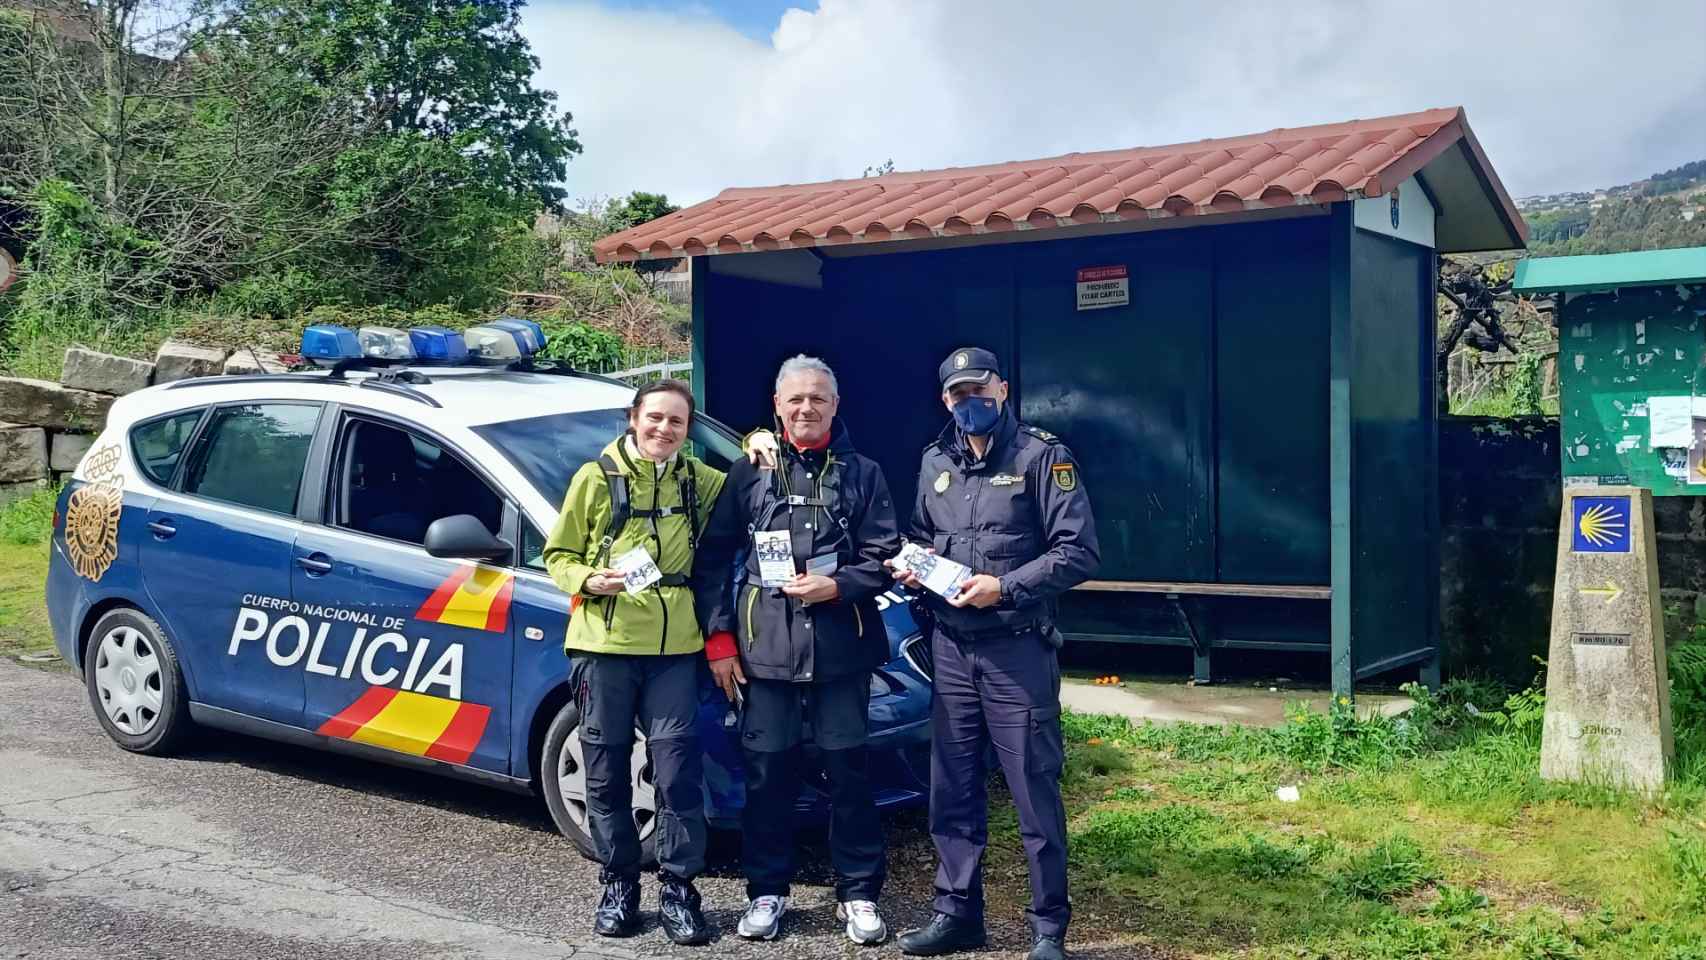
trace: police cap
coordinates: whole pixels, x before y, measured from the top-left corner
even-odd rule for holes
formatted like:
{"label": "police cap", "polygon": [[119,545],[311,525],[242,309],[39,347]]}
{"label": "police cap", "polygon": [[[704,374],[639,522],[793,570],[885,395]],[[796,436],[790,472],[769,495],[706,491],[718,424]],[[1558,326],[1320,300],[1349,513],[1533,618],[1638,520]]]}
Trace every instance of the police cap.
{"label": "police cap", "polygon": [[992,351],[976,347],[965,347],[953,351],[939,366],[939,377],[943,389],[947,390],[960,383],[987,383],[991,377],[1000,375],[999,361]]}

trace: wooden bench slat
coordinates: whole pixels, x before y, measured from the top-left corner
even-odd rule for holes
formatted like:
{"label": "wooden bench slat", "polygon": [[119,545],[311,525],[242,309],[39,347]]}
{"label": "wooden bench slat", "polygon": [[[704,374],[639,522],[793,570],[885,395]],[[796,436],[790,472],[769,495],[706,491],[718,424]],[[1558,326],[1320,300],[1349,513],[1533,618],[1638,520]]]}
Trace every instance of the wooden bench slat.
{"label": "wooden bench slat", "polygon": [[1073,588],[1078,590],[1108,592],[1149,593],[1172,593],[1188,595],[1264,598],[1331,599],[1331,587],[1322,585],[1299,585],[1137,581],[1088,580]]}

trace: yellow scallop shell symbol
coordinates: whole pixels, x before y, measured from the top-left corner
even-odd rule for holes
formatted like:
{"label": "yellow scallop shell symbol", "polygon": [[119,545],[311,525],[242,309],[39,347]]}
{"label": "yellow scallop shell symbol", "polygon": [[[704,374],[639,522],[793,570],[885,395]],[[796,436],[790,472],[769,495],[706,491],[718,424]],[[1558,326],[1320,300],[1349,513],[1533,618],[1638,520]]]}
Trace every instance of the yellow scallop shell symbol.
{"label": "yellow scallop shell symbol", "polygon": [[72,493],[67,504],[65,523],[65,540],[67,553],[78,575],[98,582],[116,558],[118,542],[118,527],[122,506],[122,475],[117,470],[117,447],[92,453],[85,471],[89,482]]}

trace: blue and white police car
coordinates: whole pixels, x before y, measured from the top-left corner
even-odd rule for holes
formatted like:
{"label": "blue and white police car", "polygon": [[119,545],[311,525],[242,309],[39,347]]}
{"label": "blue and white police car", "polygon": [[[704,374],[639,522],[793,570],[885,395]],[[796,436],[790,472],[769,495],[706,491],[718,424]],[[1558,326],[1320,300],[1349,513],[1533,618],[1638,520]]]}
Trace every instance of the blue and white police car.
{"label": "blue and white police car", "polygon": [[[160,385],[121,398],[57,503],[46,596],[61,656],[81,670],[95,716],[119,747],[144,754],[169,752],[194,725],[339,751],[542,795],[557,826],[590,854],[575,707],[566,688],[568,599],[547,576],[540,555],[572,473],[623,429],[632,387],[531,357],[545,340],[536,323],[506,319],[466,330],[316,327],[304,331],[303,355],[323,368],[301,373],[201,378]],[[882,602],[893,658],[873,675],[870,711],[879,803],[888,807],[921,802],[928,776],[929,664],[906,604],[890,593]],[[734,714],[705,671],[700,693],[708,814],[715,825],[734,826],[745,799]],[[735,433],[701,416],[689,436],[700,456],[722,469],[740,452]],[[656,801],[642,741],[633,756],[635,815],[650,856]],[[808,817],[826,813],[827,799],[809,776],[797,808]]]}

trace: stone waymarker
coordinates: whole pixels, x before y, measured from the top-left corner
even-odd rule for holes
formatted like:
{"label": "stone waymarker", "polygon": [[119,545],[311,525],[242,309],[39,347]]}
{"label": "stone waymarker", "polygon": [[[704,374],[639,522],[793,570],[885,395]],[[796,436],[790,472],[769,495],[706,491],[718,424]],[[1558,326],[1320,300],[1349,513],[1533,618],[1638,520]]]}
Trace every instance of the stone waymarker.
{"label": "stone waymarker", "polygon": [[1564,491],[1554,596],[1541,767],[1542,777],[1619,785],[1650,791],[1662,787],[1672,755],[1672,736],[1650,491],[1642,488],[1576,486]]}

